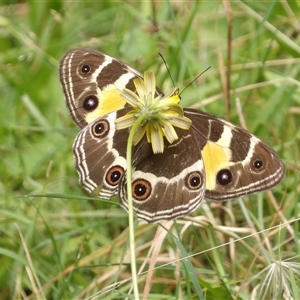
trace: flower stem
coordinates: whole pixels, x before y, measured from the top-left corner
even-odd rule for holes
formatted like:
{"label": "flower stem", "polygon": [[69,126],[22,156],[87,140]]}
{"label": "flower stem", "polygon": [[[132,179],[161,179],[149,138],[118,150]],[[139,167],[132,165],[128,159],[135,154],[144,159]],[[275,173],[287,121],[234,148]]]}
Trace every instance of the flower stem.
{"label": "flower stem", "polygon": [[127,143],[126,159],[127,163],[126,171],[127,193],[129,226],[130,251],[131,257],[131,264],[132,280],[134,295],[134,299],[137,300],[139,299],[138,283],[137,276],[136,264],[135,247],[135,242],[134,219],[133,211],[132,188],[132,151],[133,139],[136,132],[138,128],[146,118],[148,116],[142,115],[134,122],[130,130],[130,131]]}

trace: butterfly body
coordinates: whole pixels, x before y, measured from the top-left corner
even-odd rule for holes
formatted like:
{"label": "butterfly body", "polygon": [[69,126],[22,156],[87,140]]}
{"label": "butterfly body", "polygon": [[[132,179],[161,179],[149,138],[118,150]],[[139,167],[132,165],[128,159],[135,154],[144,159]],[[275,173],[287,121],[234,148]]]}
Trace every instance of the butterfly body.
{"label": "butterfly body", "polygon": [[[187,214],[196,209],[204,198],[221,201],[272,188],[281,181],[284,175],[284,166],[277,154],[267,145],[244,129],[212,115],[192,109],[185,109],[183,114],[193,122],[189,130],[177,129],[178,139],[171,144],[166,141],[163,153],[154,154],[150,145],[145,138],[133,148],[132,175],[132,186],[134,210],[139,218],[149,222],[171,219]],[[99,197],[108,199],[115,195],[119,197],[121,206],[128,210],[126,175],[126,146],[129,133],[128,129],[116,130],[115,120],[129,111],[120,92],[125,88],[135,91],[133,79],[142,78],[141,74],[120,61],[97,51],[76,49],[66,53],[60,64],[60,78],[70,113],[74,121],[81,129],[74,142],[73,151],[81,185],[90,192],[102,186]],[[162,93],[157,89],[157,95]]]}

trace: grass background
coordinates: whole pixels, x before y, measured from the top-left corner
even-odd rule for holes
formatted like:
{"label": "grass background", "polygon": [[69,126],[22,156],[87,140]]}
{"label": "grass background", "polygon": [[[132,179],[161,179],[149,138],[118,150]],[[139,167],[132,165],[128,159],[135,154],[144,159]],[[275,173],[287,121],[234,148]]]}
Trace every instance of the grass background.
{"label": "grass background", "polygon": [[[172,88],[172,83],[158,52],[163,54],[175,83],[181,90],[207,67],[212,67],[182,94],[182,105],[195,107],[243,125],[278,151],[286,166],[286,179],[271,191],[245,197],[225,204],[207,202],[191,215],[163,226],[136,224],[136,260],[140,274],[138,278],[141,299],[300,299],[299,286],[300,263],[299,254],[299,193],[300,85],[298,80],[300,71],[300,2],[288,1],[253,2],[249,1],[140,1],[93,1],[3,1],[0,5],[0,193],[0,299],[123,299],[128,295],[132,298],[127,215],[115,201],[106,202],[89,198],[79,185],[71,150],[73,141],[78,130],[69,117],[58,78],[59,61],[65,52],[73,48],[93,48],[121,59],[140,71],[150,70],[155,71],[159,85],[165,92]],[[227,69],[230,76],[230,91],[223,80]],[[233,33],[228,37],[228,27],[231,23]]]}

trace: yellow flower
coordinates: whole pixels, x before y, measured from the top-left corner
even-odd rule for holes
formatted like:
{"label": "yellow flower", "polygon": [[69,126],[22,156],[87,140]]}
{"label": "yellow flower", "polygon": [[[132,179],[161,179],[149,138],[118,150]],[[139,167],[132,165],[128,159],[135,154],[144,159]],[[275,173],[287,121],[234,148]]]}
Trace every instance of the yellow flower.
{"label": "yellow flower", "polygon": [[134,136],[134,144],[135,146],[142,138],[146,133],[147,141],[152,144],[153,153],[162,153],[164,150],[164,136],[170,144],[179,138],[174,128],[175,127],[188,130],[191,124],[191,120],[184,116],[183,108],[179,105],[180,99],[178,95],[178,89],[165,96],[159,95],[156,94],[156,80],[153,72],[144,72],[144,79],[138,78],[133,81],[136,89],[136,93],[128,89],[124,89],[121,94],[128,104],[132,105],[132,110],[122,117],[118,118],[116,121],[116,129],[118,130],[130,127],[142,116],[144,117],[140,127],[138,129]]}

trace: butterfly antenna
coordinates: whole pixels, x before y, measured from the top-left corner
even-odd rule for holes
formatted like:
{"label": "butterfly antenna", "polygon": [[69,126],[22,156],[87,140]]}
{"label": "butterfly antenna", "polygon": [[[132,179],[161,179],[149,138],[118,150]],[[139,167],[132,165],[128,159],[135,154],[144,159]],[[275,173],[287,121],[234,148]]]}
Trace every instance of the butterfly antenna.
{"label": "butterfly antenna", "polygon": [[180,93],[179,95],[180,95],[190,86],[202,75],[212,67],[210,66],[202,72],[191,81]]}
{"label": "butterfly antenna", "polygon": [[171,78],[171,80],[173,84],[174,88],[176,87],[173,79],[168,66],[162,54],[160,53],[157,54],[160,56],[164,63],[170,78]]}

